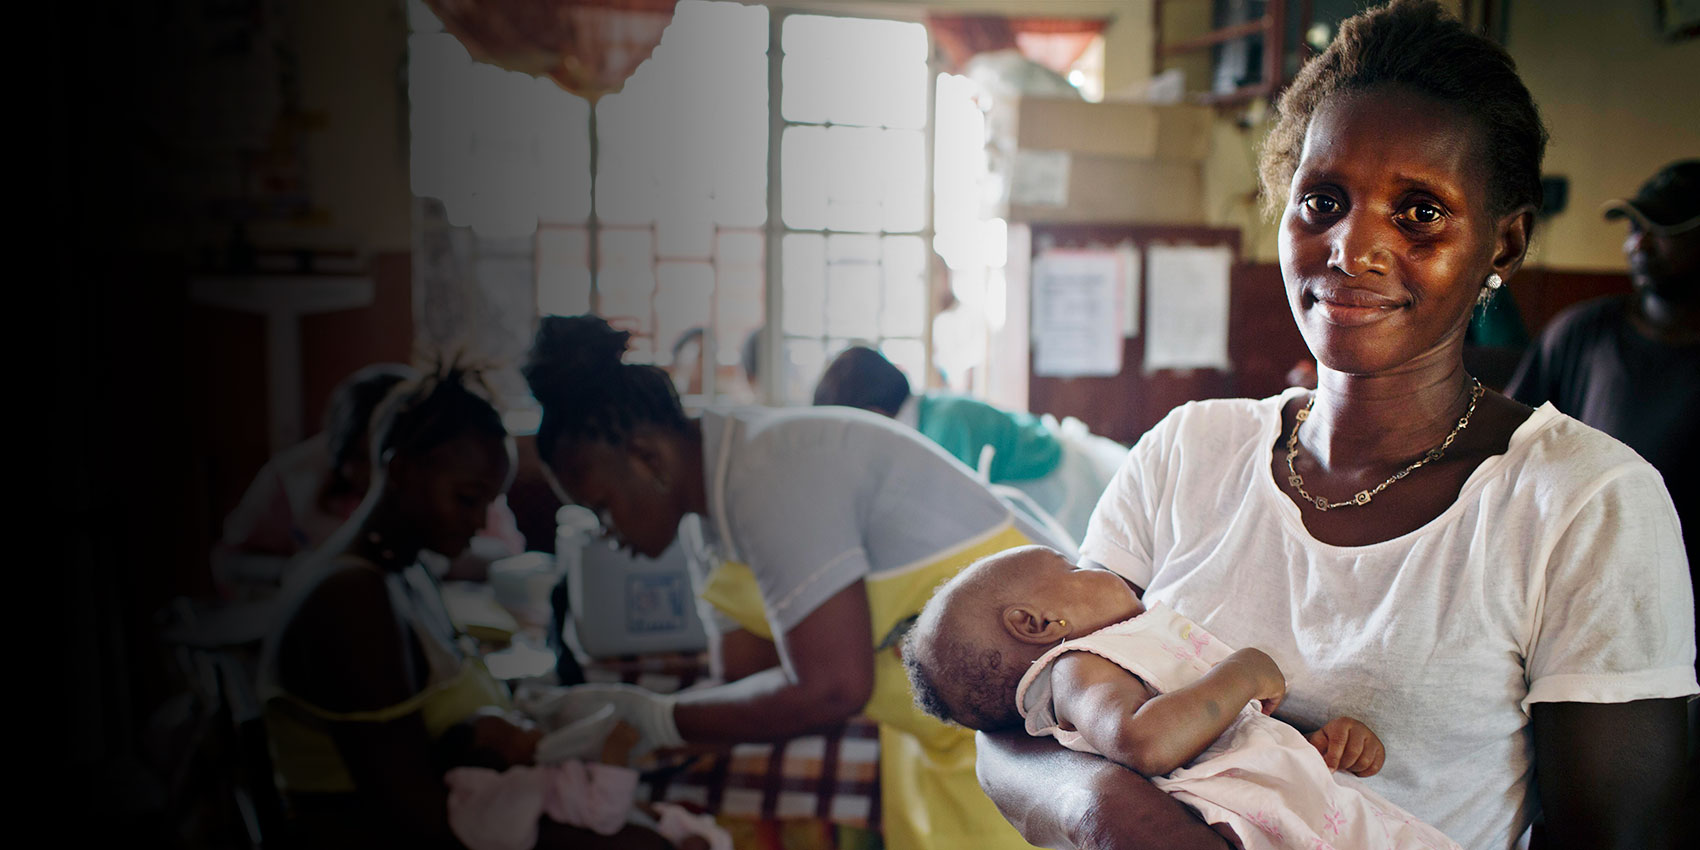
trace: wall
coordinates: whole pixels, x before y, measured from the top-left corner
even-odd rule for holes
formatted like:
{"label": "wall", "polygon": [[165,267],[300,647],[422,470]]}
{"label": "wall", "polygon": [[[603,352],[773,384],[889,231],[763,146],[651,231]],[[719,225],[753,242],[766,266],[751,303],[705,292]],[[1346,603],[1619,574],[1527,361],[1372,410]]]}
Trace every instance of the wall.
{"label": "wall", "polygon": [[1661,166],[1680,157],[1700,157],[1700,63],[1700,38],[1672,44],[1657,35],[1656,3],[1651,0],[1610,4],[1579,0],[1511,0],[1508,21],[1508,47],[1548,123],[1551,136],[1544,172],[1570,178],[1568,209],[1550,220],[1534,245],[1534,263],[1548,267],[1587,270],[1622,270],[1623,225],[1603,222],[1597,209],[1608,199],[1630,195]]}
{"label": "wall", "polygon": [[317,223],[343,236],[364,252],[410,251],[410,213],[409,156],[404,68],[407,30],[400,0],[310,0],[288,4],[291,42],[298,52],[302,108],[317,120],[307,139],[307,157],[314,205],[322,214]]}

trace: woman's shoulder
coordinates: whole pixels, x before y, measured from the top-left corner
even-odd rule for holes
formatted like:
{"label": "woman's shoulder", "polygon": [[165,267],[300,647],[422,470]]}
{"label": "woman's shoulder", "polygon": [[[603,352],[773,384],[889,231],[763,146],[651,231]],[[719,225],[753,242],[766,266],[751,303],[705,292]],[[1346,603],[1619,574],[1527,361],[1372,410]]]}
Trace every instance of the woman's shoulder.
{"label": "woman's shoulder", "polygon": [[1625,476],[1659,476],[1658,472],[1632,449],[1610,435],[1557,410],[1547,402],[1535,410],[1513,434],[1505,456],[1518,481],[1524,484],[1539,484],[1583,488]]}
{"label": "woman's shoulder", "polygon": [[1235,446],[1260,449],[1266,438],[1271,440],[1281,420],[1281,410],[1286,403],[1304,392],[1301,388],[1292,388],[1280,394],[1261,399],[1239,398],[1224,398],[1189,401],[1174,408],[1140,439],[1140,443],[1154,442],[1159,444],[1207,446],[1215,451]]}

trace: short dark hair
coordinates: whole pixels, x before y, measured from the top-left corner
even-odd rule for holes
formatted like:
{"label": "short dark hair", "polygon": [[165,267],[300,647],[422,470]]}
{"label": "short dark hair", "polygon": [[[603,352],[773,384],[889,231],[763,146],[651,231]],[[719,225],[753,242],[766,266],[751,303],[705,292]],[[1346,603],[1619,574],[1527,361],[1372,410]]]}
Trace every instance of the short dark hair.
{"label": "short dark hair", "polygon": [[1517,73],[1514,61],[1501,45],[1472,32],[1432,0],[1396,0],[1347,19],[1329,48],[1306,64],[1279,100],[1279,117],[1262,147],[1259,168],[1265,203],[1272,212],[1283,207],[1302,154],[1306,132],[1317,109],[1333,95],[1387,86],[1407,88],[1456,107],[1471,117],[1481,129],[1480,152],[1488,166],[1488,207],[1496,217],[1528,204],[1538,211],[1541,201],[1540,170],[1548,135],[1532,97]]}
{"label": "short dark hair", "polygon": [[839,405],[895,414],[911,394],[908,378],[893,364],[877,351],[865,346],[851,346],[835,357],[825,370],[815,389],[813,400],[814,405]]}
{"label": "short dark hair", "polygon": [[[916,703],[926,714],[978,731],[993,732],[1019,727],[1023,722],[1014,700],[1026,665],[1006,663],[1003,652],[994,647],[975,647],[947,629],[931,629],[923,633],[913,631],[903,640],[902,657]],[[940,687],[940,680],[950,683],[950,689]]]}
{"label": "short dark hair", "polygon": [[600,316],[546,316],[540,324],[522,373],[544,412],[535,438],[542,461],[549,464],[558,443],[593,440],[620,446],[639,426],[650,425],[683,432],[689,425],[671,378],[657,366],[623,363],[631,333],[613,328]]}

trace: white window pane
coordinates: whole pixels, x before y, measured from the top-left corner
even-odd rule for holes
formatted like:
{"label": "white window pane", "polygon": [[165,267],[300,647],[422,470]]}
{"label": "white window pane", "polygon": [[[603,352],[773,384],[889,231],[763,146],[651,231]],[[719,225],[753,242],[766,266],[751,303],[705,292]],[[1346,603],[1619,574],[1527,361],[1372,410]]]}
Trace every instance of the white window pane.
{"label": "white window pane", "polygon": [[603,99],[598,109],[599,153],[598,214],[610,222],[635,224],[654,220],[685,207],[705,209],[705,216],[729,225],[756,226],[765,221],[767,102],[766,62],[767,10],[732,3],[680,3],[660,43],[620,91]]}
{"label": "white window pane", "polygon": [[783,36],[783,117],[798,122],[921,128],[925,119],[927,68],[927,39],[924,27],[916,23],[816,16],[793,16],[786,19]]}
{"label": "white window pane", "polygon": [[924,333],[927,311],[926,247],[920,236],[892,236],[883,239],[882,281],[884,294],[880,322],[881,336],[920,337]]}
{"label": "white window pane", "polygon": [[827,226],[829,197],[828,180],[834,165],[828,129],[815,127],[789,127],[783,133],[781,175],[783,221],[790,227],[801,229],[821,229]]}
{"label": "white window pane", "polygon": [[832,335],[854,338],[878,338],[880,329],[879,321],[881,297],[879,267],[873,264],[859,263],[830,264],[827,273],[827,332]]}
{"label": "white window pane", "polygon": [[884,213],[881,225],[887,232],[911,232],[920,230],[925,224],[925,137],[920,131],[882,131],[879,148],[879,166],[884,188]]}
{"label": "white window pane", "polygon": [[742,362],[742,347],[749,334],[759,329],[765,322],[765,295],[763,287],[764,239],[760,233],[724,232],[718,235],[716,262],[717,280],[716,293],[717,361],[724,366],[740,366]]}
{"label": "white window pane", "polygon": [[829,262],[836,263],[852,262],[877,263],[881,262],[882,255],[881,240],[876,236],[832,234],[828,237],[826,258]]}
{"label": "white window pane", "polygon": [[587,239],[583,230],[559,228],[543,228],[536,234],[537,278],[537,300],[539,312],[545,315],[577,315],[591,312],[591,282],[586,251]]}
{"label": "white window pane", "polygon": [[656,221],[657,252],[660,256],[671,258],[708,258],[713,250],[714,238],[714,228],[707,200],[703,198],[694,202],[681,202],[669,207]]}
{"label": "white window pane", "polygon": [[794,234],[784,237],[782,271],[783,330],[787,335],[818,336],[825,333],[824,317],[825,309],[825,276],[824,237],[813,234]]}
{"label": "white window pane", "polygon": [[684,333],[694,327],[704,327],[711,323],[714,291],[714,268],[706,262],[665,262],[657,265],[656,271],[658,287],[655,300],[656,322],[656,339],[659,355],[663,361],[670,361],[672,344]]}
{"label": "white window pane", "polygon": [[924,377],[926,373],[925,348],[919,339],[888,339],[881,344],[880,349],[887,359],[900,368],[909,379],[912,391],[918,391],[924,388],[926,384]]}
{"label": "white window pane", "polygon": [[600,234],[600,271],[597,278],[598,312],[612,321],[618,319],[629,321],[632,329],[647,334],[652,330],[652,299],[655,288],[653,241],[650,230],[609,229]]}
{"label": "white window pane", "polygon": [[809,404],[812,400],[814,387],[824,369],[827,357],[823,343],[817,339],[786,339],[784,347],[783,366],[785,370],[785,379],[780,389],[779,401],[785,404]]}

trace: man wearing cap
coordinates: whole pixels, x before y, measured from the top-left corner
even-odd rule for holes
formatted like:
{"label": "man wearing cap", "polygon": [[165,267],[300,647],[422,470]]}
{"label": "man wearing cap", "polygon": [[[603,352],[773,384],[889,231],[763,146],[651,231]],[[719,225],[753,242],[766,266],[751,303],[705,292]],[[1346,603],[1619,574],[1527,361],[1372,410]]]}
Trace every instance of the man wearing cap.
{"label": "man wearing cap", "polygon": [[1696,543],[1700,541],[1700,511],[1697,507],[1700,439],[1700,158],[1668,164],[1644,185],[1634,198],[1611,201],[1604,208],[1606,219],[1626,218],[1630,227],[1624,245],[1633,287],[1632,294],[1596,299],[1572,306],[1555,317],[1528,352],[1508,385],[1507,394],[1532,407],[1550,400],[1556,408],[1623,441],[1660,470],[1680,516],[1692,571],[1697,566]]}

